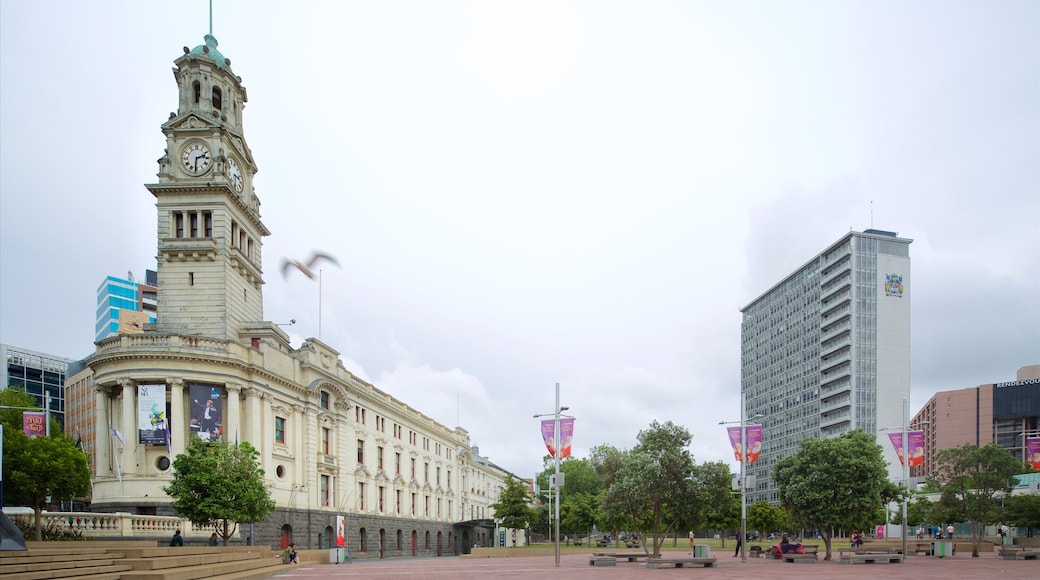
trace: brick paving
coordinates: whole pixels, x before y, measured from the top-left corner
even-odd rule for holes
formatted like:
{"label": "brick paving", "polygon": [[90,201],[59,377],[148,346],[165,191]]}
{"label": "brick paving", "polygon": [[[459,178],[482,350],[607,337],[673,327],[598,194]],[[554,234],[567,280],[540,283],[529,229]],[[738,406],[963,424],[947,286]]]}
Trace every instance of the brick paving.
{"label": "brick paving", "polygon": [[945,580],[965,578],[1011,580],[1040,578],[1040,560],[1004,560],[992,553],[982,553],[979,558],[972,558],[970,552],[950,557],[909,556],[903,563],[839,564],[836,551],[833,561],[820,561],[813,563],[790,563],[766,558],[748,558],[746,564],[728,554],[715,553],[719,565],[714,568],[649,569],[638,563],[618,563],[615,567],[589,566],[589,554],[564,554],[557,569],[554,556],[530,556],[463,559],[456,557],[409,559],[360,560],[349,564],[304,564],[296,566],[275,577],[308,580],[330,580],[356,578],[371,580],[391,579],[478,580],[514,578],[621,579],[673,578],[682,577],[762,580],[766,578],[832,579],[866,575],[882,576],[886,579],[931,579]]}

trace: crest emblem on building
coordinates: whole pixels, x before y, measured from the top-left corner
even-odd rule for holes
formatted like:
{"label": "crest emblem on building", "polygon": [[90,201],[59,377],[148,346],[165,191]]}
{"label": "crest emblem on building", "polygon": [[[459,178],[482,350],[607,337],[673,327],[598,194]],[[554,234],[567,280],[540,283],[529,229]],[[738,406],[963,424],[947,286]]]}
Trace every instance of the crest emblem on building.
{"label": "crest emblem on building", "polygon": [[904,290],[903,281],[903,276],[899,274],[886,274],[885,291],[885,295],[902,298]]}

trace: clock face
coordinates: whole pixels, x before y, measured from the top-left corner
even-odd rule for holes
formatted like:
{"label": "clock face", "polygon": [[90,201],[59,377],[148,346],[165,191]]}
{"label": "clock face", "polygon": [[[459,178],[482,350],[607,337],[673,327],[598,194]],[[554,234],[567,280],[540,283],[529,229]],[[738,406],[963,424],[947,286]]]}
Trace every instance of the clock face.
{"label": "clock face", "polygon": [[239,192],[243,191],[244,183],[240,169],[236,160],[232,157],[228,157],[228,175],[235,190]]}
{"label": "clock face", "polygon": [[208,171],[210,164],[210,152],[208,147],[204,142],[194,141],[184,147],[181,158],[184,171],[192,175],[200,175]]}

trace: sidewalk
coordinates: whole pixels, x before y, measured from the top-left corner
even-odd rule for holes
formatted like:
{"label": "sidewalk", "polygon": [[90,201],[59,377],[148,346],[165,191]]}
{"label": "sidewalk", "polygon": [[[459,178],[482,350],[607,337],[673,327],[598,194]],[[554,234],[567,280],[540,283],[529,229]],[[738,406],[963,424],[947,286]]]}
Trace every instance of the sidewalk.
{"label": "sidewalk", "polygon": [[831,579],[848,575],[881,575],[886,579],[959,578],[998,578],[1002,580],[1033,580],[1040,577],[1040,560],[1004,560],[991,553],[981,554],[979,558],[972,558],[969,554],[943,558],[924,556],[909,556],[902,564],[841,564],[836,560],[811,563],[788,563],[778,560],[750,557],[745,564],[728,553],[716,554],[719,566],[712,568],[648,569],[637,563],[619,563],[613,567],[590,567],[588,555],[562,555],[559,569],[555,567],[555,558],[542,556],[476,559],[463,560],[456,557],[360,561],[339,565],[328,564],[295,566],[276,577],[283,578],[322,580],[361,578],[368,580],[397,579],[479,580],[513,578],[620,579],[633,578],[666,578],[685,577],[761,580],[767,578]]}

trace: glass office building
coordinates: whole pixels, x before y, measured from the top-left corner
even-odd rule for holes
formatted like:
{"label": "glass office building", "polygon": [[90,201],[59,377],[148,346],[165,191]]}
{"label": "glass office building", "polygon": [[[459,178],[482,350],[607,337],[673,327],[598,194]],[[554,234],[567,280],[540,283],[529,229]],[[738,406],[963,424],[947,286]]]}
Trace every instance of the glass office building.
{"label": "glass office building", "polygon": [[64,427],[65,401],[65,381],[69,366],[75,360],[6,345],[0,345],[0,358],[4,363],[0,371],[0,389],[11,386],[22,387],[37,400],[37,405],[42,409],[45,403],[46,395],[50,395],[49,406],[50,413]]}
{"label": "glass office building", "polygon": [[909,397],[910,280],[909,244],[913,241],[879,229],[847,234],[742,309],[742,392],[745,414],[751,424],[763,424],[762,450],[757,462],[748,466],[748,476],[755,476],[755,488],[748,491],[749,502],[762,501],[778,504],[778,491],[771,475],[777,461],[795,453],[804,438],[836,436],[857,428],[879,436],[893,481],[902,479],[900,463],[886,436],[888,430],[903,428],[903,401]]}
{"label": "glass office building", "polygon": [[[128,279],[122,279],[108,275],[98,288],[95,333],[95,342],[114,335],[122,329],[127,331],[127,324],[140,326],[143,322],[156,323],[157,297],[157,275],[155,271],[147,270],[145,283],[140,283],[133,278],[132,274],[128,274]],[[128,312],[144,313],[144,317],[134,317],[128,320]]]}

